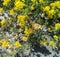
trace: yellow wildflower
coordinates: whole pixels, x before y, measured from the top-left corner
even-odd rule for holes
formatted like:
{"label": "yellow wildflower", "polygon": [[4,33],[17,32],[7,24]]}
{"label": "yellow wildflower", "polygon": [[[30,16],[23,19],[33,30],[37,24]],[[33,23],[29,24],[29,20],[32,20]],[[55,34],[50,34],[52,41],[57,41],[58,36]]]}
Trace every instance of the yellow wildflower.
{"label": "yellow wildflower", "polygon": [[56,40],[58,40],[58,36],[56,35],[55,35],[52,37]]}
{"label": "yellow wildflower", "polygon": [[25,41],[29,40],[28,39],[28,37],[24,36],[23,36],[22,40]]}
{"label": "yellow wildflower", "polygon": [[28,19],[28,16],[26,15],[18,15],[17,17],[19,22],[24,21]]}
{"label": "yellow wildflower", "polygon": [[12,0],[4,0],[3,5],[6,6],[7,6],[7,4]]}
{"label": "yellow wildflower", "polygon": [[48,12],[48,17],[51,18],[53,18],[54,13],[55,15],[55,11],[56,10],[52,9]]}
{"label": "yellow wildflower", "polygon": [[47,44],[45,37],[40,43],[40,44],[45,45]]}
{"label": "yellow wildflower", "polygon": [[50,46],[55,47],[55,42],[51,40],[49,43]]}
{"label": "yellow wildflower", "polygon": [[55,26],[55,28],[56,30],[60,29],[60,23],[56,23]]}
{"label": "yellow wildflower", "polygon": [[25,5],[23,2],[19,1],[15,2],[15,8],[13,9],[18,10],[19,10],[23,8]]}
{"label": "yellow wildflower", "polygon": [[25,22],[28,18],[28,16],[26,15],[19,15],[17,16],[19,24],[22,28],[23,26],[24,28]]}
{"label": "yellow wildflower", "polygon": [[12,8],[9,13],[11,14],[9,15],[14,15],[14,10]]}
{"label": "yellow wildflower", "polygon": [[60,1],[56,1],[55,3],[56,7],[60,9]]}
{"label": "yellow wildflower", "polygon": [[2,27],[5,23],[5,19],[4,18],[1,22]]}
{"label": "yellow wildflower", "polygon": [[50,5],[54,10],[55,6],[55,3],[51,3]]}
{"label": "yellow wildflower", "polygon": [[44,9],[44,11],[48,11],[47,12],[50,10],[50,6],[46,6]]}
{"label": "yellow wildflower", "polygon": [[29,28],[25,28],[24,34],[25,33],[27,36],[29,34],[28,29]]}
{"label": "yellow wildflower", "polygon": [[9,44],[10,43],[6,40],[5,40],[3,41],[2,42],[2,48],[6,48]]}
{"label": "yellow wildflower", "polygon": [[4,11],[3,8],[0,7],[0,13]]}
{"label": "yellow wildflower", "polygon": [[55,3],[51,3],[50,6],[53,7],[55,6]]}
{"label": "yellow wildflower", "polygon": [[17,48],[20,47],[21,47],[21,42],[20,44],[18,40],[17,42],[16,40],[15,45]]}
{"label": "yellow wildflower", "polygon": [[33,31],[33,29],[31,28],[27,29],[29,28],[25,28],[25,32],[24,30],[25,35],[29,36]]}
{"label": "yellow wildflower", "polygon": [[55,14],[55,10],[53,9],[52,8],[49,12],[50,15],[54,15]]}

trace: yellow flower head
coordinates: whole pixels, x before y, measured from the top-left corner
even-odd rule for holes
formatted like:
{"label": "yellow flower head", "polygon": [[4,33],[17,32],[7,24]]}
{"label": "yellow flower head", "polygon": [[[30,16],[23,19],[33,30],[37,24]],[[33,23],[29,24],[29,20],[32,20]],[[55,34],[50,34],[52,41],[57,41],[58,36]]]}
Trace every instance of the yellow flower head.
{"label": "yellow flower head", "polygon": [[55,47],[55,42],[54,41],[50,41],[49,44],[50,46]]}
{"label": "yellow flower head", "polygon": [[56,23],[55,26],[55,28],[56,30],[60,29],[60,23]]}
{"label": "yellow flower head", "polygon": [[6,6],[7,6],[7,4],[12,0],[4,0],[3,5]]}
{"label": "yellow flower head", "polygon": [[55,14],[55,10],[53,9],[52,8],[49,12],[50,15],[54,15]]}
{"label": "yellow flower head", "polygon": [[56,35],[55,35],[52,37],[56,40],[58,40],[58,36]]}
{"label": "yellow flower head", "polygon": [[3,41],[2,42],[2,48],[6,48],[9,44],[10,43],[6,40],[5,40]]}
{"label": "yellow flower head", "polygon": [[25,31],[24,32],[26,36],[29,36],[33,31],[33,29],[31,28],[27,29],[29,28],[25,28]]}
{"label": "yellow flower head", "polygon": [[5,23],[5,19],[4,18],[1,22],[2,27]]}
{"label": "yellow flower head", "polygon": [[55,11],[56,10],[52,9],[48,12],[48,17],[51,18],[53,18],[54,13],[55,15]]}
{"label": "yellow flower head", "polygon": [[18,22],[24,21],[28,19],[28,16],[26,15],[18,15],[17,18],[18,18]]}
{"label": "yellow flower head", "polygon": [[55,6],[55,3],[51,3],[50,5],[54,10]]}
{"label": "yellow flower head", "polygon": [[25,41],[29,40],[28,39],[28,37],[23,36],[22,40]]}
{"label": "yellow flower head", "polygon": [[44,9],[44,11],[48,11],[47,12],[50,10],[50,6],[46,6]]}
{"label": "yellow flower head", "polygon": [[51,7],[55,6],[55,3],[51,3],[50,6],[53,6]]}
{"label": "yellow flower head", "polygon": [[14,15],[14,10],[12,9],[9,11],[10,15]]}
{"label": "yellow flower head", "polygon": [[17,42],[16,40],[15,45],[17,48],[20,47],[21,47],[21,42],[20,44],[18,40]]}
{"label": "yellow flower head", "polygon": [[19,10],[23,8],[25,5],[23,2],[19,1],[15,2],[15,8],[13,9],[18,10]]}
{"label": "yellow flower head", "polygon": [[56,7],[60,9],[60,1],[56,1],[55,3]]}
{"label": "yellow flower head", "polygon": [[28,18],[28,16],[26,15],[19,15],[17,16],[19,24],[22,28],[23,26],[24,28],[25,22]]}
{"label": "yellow flower head", "polygon": [[4,11],[3,8],[0,7],[0,13]]}
{"label": "yellow flower head", "polygon": [[41,40],[43,41],[40,42],[40,44],[44,45],[48,44],[47,43],[45,38]]}

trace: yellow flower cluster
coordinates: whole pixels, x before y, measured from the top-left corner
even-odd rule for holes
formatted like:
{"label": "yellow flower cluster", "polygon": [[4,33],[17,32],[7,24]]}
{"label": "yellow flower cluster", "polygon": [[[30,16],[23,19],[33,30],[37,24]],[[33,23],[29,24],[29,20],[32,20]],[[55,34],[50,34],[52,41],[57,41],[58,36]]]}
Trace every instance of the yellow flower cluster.
{"label": "yellow flower cluster", "polygon": [[56,40],[58,40],[58,36],[56,35],[55,35],[52,37]]}
{"label": "yellow flower cluster", "polygon": [[55,26],[55,28],[56,30],[60,29],[60,23],[56,23]]}
{"label": "yellow flower cluster", "polygon": [[28,16],[26,15],[19,15],[17,16],[18,20],[18,21],[21,27],[24,27],[25,23],[25,22],[28,18]]}
{"label": "yellow flower cluster", "polygon": [[4,48],[8,47],[9,43],[7,40],[0,41],[2,42],[2,48]]}
{"label": "yellow flower cluster", "polygon": [[54,13],[55,15],[55,10],[53,9],[51,9],[48,14],[49,19],[50,18],[53,18]]}
{"label": "yellow flower cluster", "polygon": [[[44,7],[43,10],[45,11],[49,18],[53,18],[54,15],[56,11],[55,10],[56,6],[59,10],[60,8],[60,1],[56,1],[52,3],[50,3],[50,5]],[[58,15],[59,17],[59,14]]]}
{"label": "yellow flower cluster", "polygon": [[2,48],[7,48],[5,47],[12,48],[13,48],[14,45],[16,48],[21,47],[21,43],[18,42],[20,41],[14,41],[16,42],[12,43],[12,46],[8,40],[0,40],[0,45],[1,43]]}
{"label": "yellow flower cluster", "polygon": [[55,3],[51,3],[50,5],[52,8],[53,10],[55,7]]}
{"label": "yellow flower cluster", "polygon": [[54,9],[50,9],[50,6],[46,6],[44,9],[44,10],[50,19],[51,18],[52,18],[55,13],[55,10]]}
{"label": "yellow flower cluster", "polygon": [[33,31],[33,29],[31,28],[25,28],[25,31],[24,32],[26,36],[29,36]]}
{"label": "yellow flower cluster", "polygon": [[9,5],[7,4],[12,0],[4,0],[3,5],[5,6]]}
{"label": "yellow flower cluster", "polygon": [[48,12],[50,10],[50,6],[46,6],[44,9],[44,11]]}
{"label": "yellow flower cluster", "polygon": [[56,1],[52,3],[49,5],[53,8],[58,7],[56,8],[60,9],[60,1]]}
{"label": "yellow flower cluster", "polygon": [[60,1],[56,1],[55,4],[56,7],[60,9]]}
{"label": "yellow flower cluster", "polygon": [[20,1],[16,1],[15,3],[14,10],[18,10],[22,9],[25,5],[24,3]]}

